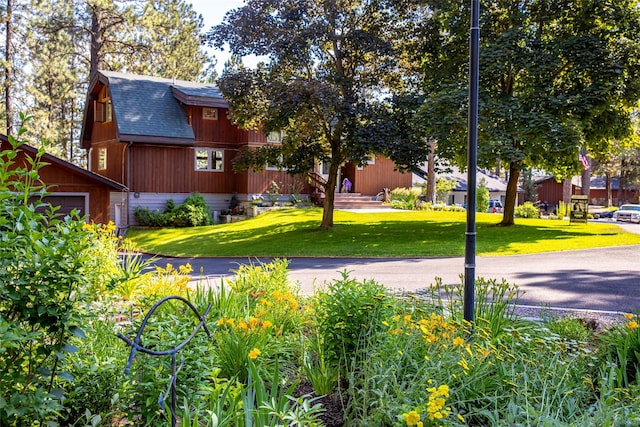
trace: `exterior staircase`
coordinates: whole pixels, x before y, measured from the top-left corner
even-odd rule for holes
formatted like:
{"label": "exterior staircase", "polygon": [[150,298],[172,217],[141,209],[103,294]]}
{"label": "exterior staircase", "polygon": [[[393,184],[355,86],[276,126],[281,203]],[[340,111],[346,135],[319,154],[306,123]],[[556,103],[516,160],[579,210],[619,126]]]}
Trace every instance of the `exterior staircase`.
{"label": "exterior staircase", "polygon": [[335,193],[334,206],[335,209],[386,209],[391,209],[391,205],[385,205],[380,201],[376,200],[376,198],[372,196],[364,196],[360,193]]}

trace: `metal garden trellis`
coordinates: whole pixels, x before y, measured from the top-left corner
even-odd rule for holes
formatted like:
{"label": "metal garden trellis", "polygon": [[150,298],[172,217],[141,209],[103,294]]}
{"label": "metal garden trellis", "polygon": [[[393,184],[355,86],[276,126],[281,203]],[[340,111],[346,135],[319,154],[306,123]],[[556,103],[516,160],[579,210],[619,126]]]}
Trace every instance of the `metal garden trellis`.
{"label": "metal garden trellis", "polygon": [[[209,338],[211,338],[211,334],[206,324],[206,318],[212,306],[210,303],[202,316],[192,303],[180,296],[168,296],[158,301],[149,311],[144,318],[133,341],[119,332],[117,336],[128,344],[131,348],[130,354],[125,369],[125,374],[129,373],[137,351],[157,357],[171,355],[171,373],[167,391],[159,396],[158,403],[164,411],[164,404],[170,393],[171,397],[169,405],[171,416],[171,423],[172,427],[176,427],[176,389],[177,375],[184,363],[184,359],[181,360],[180,367],[177,367],[176,354],[183,348],[190,343],[200,329],[203,328],[206,332]],[[177,300],[187,305],[194,313],[200,321],[188,338],[176,346],[164,351],[156,351],[140,345],[140,341],[144,330],[150,317],[161,305],[170,300]]]}

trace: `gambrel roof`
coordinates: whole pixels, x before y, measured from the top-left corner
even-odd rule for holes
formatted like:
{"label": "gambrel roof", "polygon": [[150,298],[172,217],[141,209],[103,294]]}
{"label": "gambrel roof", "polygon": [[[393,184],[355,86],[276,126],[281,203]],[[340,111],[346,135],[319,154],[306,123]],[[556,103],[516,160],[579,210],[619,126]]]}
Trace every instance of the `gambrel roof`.
{"label": "gambrel roof", "polygon": [[147,76],[106,71],[99,71],[90,84],[89,95],[86,104],[81,138],[83,142],[91,140],[91,132],[94,102],[100,87],[107,86],[110,95],[118,140],[125,142],[148,142],[177,145],[193,145],[195,140],[193,130],[186,112],[182,105],[192,105],[227,108],[227,104],[218,88],[213,85]]}

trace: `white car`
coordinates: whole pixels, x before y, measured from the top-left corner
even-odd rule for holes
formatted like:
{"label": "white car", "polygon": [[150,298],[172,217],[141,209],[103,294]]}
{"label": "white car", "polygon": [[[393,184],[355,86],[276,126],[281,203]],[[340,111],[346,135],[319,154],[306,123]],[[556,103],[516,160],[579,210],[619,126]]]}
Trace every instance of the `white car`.
{"label": "white car", "polygon": [[640,223],[640,204],[625,204],[620,207],[620,209],[613,213],[613,217],[616,221],[620,221],[636,223]]}

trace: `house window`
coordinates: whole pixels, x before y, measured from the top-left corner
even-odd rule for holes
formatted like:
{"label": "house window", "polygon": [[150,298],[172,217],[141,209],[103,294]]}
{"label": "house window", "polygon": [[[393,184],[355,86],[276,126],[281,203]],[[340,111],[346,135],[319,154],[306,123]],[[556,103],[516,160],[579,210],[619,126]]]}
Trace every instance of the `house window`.
{"label": "house window", "polygon": [[266,170],[271,170],[273,171],[278,170],[283,170],[282,164],[283,162],[283,157],[281,154],[278,159],[278,163],[274,164],[267,162],[266,166]]}
{"label": "house window", "polygon": [[202,118],[205,120],[218,120],[218,109],[216,108],[212,108],[204,107],[202,111]]}
{"label": "house window", "polygon": [[201,148],[195,150],[195,170],[200,171],[224,171],[224,151],[216,149],[205,149]]}
{"label": "house window", "polygon": [[107,167],[107,148],[99,148],[98,151],[98,170],[105,170]]}
{"label": "house window", "polygon": [[279,131],[272,131],[268,133],[266,137],[268,143],[269,142],[282,142],[283,136],[283,131],[277,130]]}
{"label": "house window", "polygon": [[105,87],[100,96],[100,100],[96,100],[94,106],[94,118],[96,122],[111,122],[113,119],[112,103],[107,91]]}

